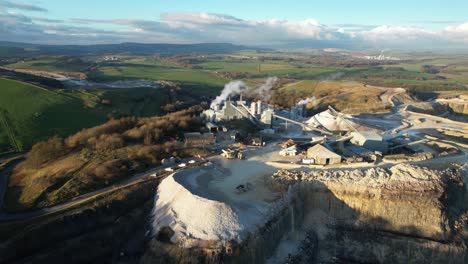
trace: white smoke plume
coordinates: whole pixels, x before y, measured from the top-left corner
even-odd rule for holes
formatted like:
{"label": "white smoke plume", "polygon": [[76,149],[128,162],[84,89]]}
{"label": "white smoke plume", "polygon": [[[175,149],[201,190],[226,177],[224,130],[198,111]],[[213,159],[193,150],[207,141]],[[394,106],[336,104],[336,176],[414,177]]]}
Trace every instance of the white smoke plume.
{"label": "white smoke plume", "polygon": [[278,79],[277,77],[269,77],[262,85],[256,88],[252,89],[247,86],[243,81],[239,80],[235,80],[230,82],[226,84],[220,94],[211,102],[210,107],[213,108],[218,105],[219,105],[224,101],[230,96],[237,95],[246,90],[249,96],[257,95],[261,97],[262,101],[266,101],[270,99],[272,93],[272,89],[274,85]]}
{"label": "white smoke plume", "polygon": [[271,97],[272,93],[272,89],[274,85],[278,80],[279,79],[275,76],[276,77],[271,77],[267,78],[267,79],[264,84],[263,84],[257,88],[255,88],[252,92],[252,94],[256,94],[260,96],[262,99],[262,101],[268,101]]}
{"label": "white smoke plume", "polygon": [[316,101],[315,95],[314,97],[310,97],[305,99],[300,100],[296,105],[306,105],[310,103],[311,104],[314,106],[317,104],[317,99]]}
{"label": "white smoke plume", "polygon": [[226,84],[223,89],[220,95],[217,96],[211,103],[210,107],[213,108],[218,105],[222,103],[221,102],[226,100],[229,96],[239,94],[243,89],[244,91],[247,87],[246,85],[243,81],[239,80],[235,80]]}

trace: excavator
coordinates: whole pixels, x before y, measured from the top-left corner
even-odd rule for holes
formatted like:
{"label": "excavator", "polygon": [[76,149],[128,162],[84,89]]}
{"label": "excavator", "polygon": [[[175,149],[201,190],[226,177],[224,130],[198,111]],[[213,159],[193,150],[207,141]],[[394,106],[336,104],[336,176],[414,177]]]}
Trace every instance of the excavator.
{"label": "excavator", "polygon": [[238,159],[243,160],[245,159],[245,155],[240,151],[238,150],[226,149],[228,150],[222,149],[222,157],[226,158],[227,159]]}

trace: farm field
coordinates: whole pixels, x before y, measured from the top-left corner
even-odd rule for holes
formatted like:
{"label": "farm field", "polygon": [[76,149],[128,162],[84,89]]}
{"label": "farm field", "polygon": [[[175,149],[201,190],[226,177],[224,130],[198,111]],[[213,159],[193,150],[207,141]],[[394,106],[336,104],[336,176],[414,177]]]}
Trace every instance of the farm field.
{"label": "farm field", "polygon": [[1,123],[0,138],[0,153],[12,151],[18,151],[29,148],[34,143],[46,139],[54,135],[67,136],[84,128],[94,126],[104,122],[110,117],[133,116],[151,116],[163,113],[161,107],[168,102],[167,90],[163,89],[148,88],[92,90],[93,91],[79,90],[66,91],[62,90],[50,90],[29,84],[2,78],[0,78],[0,119]]}
{"label": "farm field", "polygon": [[[5,122],[3,122],[3,127],[2,131],[8,131],[9,135],[7,139],[4,132],[0,140],[0,145],[3,151],[8,151],[7,146],[21,150],[30,147],[32,143],[45,139],[52,135],[67,135],[83,128],[92,126],[104,121],[105,117],[103,112],[92,109],[86,109],[81,100],[76,98],[55,92],[32,85],[1,78],[0,81],[0,103],[3,117],[2,120],[7,120],[8,128],[5,128]],[[18,146],[12,146],[12,137]]]}
{"label": "farm field", "polygon": [[[11,92],[11,81],[2,80],[9,83],[10,91],[6,88],[1,91],[6,104],[2,108],[0,119],[5,129],[0,130],[0,151],[17,150],[30,147],[33,142],[55,135],[67,135],[79,129],[101,123],[111,117],[160,115],[164,113],[162,106],[180,101],[179,107],[212,100],[228,81],[239,79],[253,87],[261,85],[268,76],[275,76],[281,79],[272,97],[272,103],[284,106],[294,105],[298,100],[314,96],[320,101],[323,96],[340,110],[366,107],[378,111],[385,110],[377,105],[377,94],[362,87],[366,84],[385,87],[402,87],[412,92],[453,91],[466,91],[468,87],[468,66],[464,57],[457,58],[450,55],[435,57],[427,55],[399,54],[409,59],[395,62],[372,63],[356,60],[352,57],[319,52],[318,50],[297,52],[266,52],[246,51],[241,53],[205,55],[184,54],[173,56],[147,56],[127,54],[113,54],[117,60],[113,61],[105,61],[102,57],[57,56],[43,55],[3,66],[12,69],[28,69],[47,72],[72,72],[82,74],[91,81],[102,82],[137,79],[161,80],[175,83],[178,87],[176,99],[170,93],[170,89],[141,88],[84,90],[80,89],[62,90],[54,90],[42,89],[36,86],[29,86],[28,90],[39,91],[46,100],[40,96],[37,102],[29,103],[27,99],[19,99],[19,104],[26,104],[30,109],[19,114],[14,114],[18,109],[8,104],[9,98],[16,97],[21,98],[20,89]],[[423,70],[423,65],[431,65],[441,71],[438,73],[428,73]],[[345,97],[352,92],[360,95],[359,88],[364,91],[361,97]],[[59,117],[66,114],[72,117],[74,123],[67,125],[70,119]],[[58,116],[48,115],[48,111],[64,113]],[[309,111],[317,111],[323,106],[320,102],[318,107],[312,107]],[[55,123],[66,124],[61,126],[53,125]],[[345,94],[339,96],[336,91]],[[23,82],[22,89],[26,89]]]}
{"label": "farm field", "polygon": [[126,64],[123,66],[114,65],[116,66],[101,66],[95,71],[90,72],[88,75],[92,80],[99,81],[112,81],[126,79],[140,79],[163,80],[176,82],[182,86],[183,84],[197,86],[197,89],[201,89],[205,91],[216,93],[220,90],[226,81],[226,79],[208,71],[199,70],[184,68],[183,67],[163,66],[158,65],[154,66],[146,64]]}
{"label": "farm field", "polygon": [[32,69],[45,71],[56,72],[76,72],[85,71],[90,64],[77,59],[63,57],[47,56],[43,56],[45,57],[40,57],[33,60],[21,61],[13,64],[9,64],[7,68],[18,69]]}

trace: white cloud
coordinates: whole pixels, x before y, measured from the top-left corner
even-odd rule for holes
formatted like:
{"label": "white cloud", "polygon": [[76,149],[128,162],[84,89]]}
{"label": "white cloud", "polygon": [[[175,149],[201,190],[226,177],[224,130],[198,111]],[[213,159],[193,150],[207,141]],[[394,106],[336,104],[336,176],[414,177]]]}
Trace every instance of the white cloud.
{"label": "white cloud", "polygon": [[161,23],[168,27],[175,33],[179,31],[186,33],[192,40],[198,42],[208,41],[217,42],[230,42],[240,44],[249,44],[253,45],[282,43],[296,40],[313,39],[317,40],[326,39],[339,39],[340,37],[336,30],[332,29],[320,24],[317,20],[312,19],[308,19],[300,21],[290,21],[274,19],[262,20],[245,20],[230,16],[221,14],[205,13],[163,13],[161,19]]}
{"label": "white cloud", "polygon": [[468,22],[459,25],[451,26],[439,31],[435,31],[420,27],[381,25],[383,26],[349,24],[325,25],[314,19],[308,19],[297,21],[292,21],[275,19],[257,20],[247,20],[228,15],[202,12],[174,12],[161,14],[160,20],[148,20],[124,18],[120,19],[92,19],[80,18],[64,20],[51,19],[44,17],[31,17],[11,11],[45,11],[42,7],[14,3],[0,0],[0,40],[49,43],[79,43],[84,44],[126,42],[161,43],[191,43],[214,42],[227,42],[246,45],[280,46],[327,47],[339,47],[343,48],[354,47],[420,47],[427,48],[449,44],[453,46],[462,46],[468,42]]}
{"label": "white cloud", "polygon": [[431,37],[435,35],[435,33],[430,31],[423,28],[416,27],[392,26],[383,25],[374,28],[368,31],[363,32],[363,37],[374,40],[394,40],[398,39],[407,40],[412,40],[422,38]]}
{"label": "white cloud", "polygon": [[443,34],[449,41],[454,42],[464,42],[466,45],[468,42],[468,21],[464,23],[456,26],[449,26],[444,29]]}
{"label": "white cloud", "polygon": [[246,21],[239,19],[232,16],[220,14],[201,12],[174,12],[172,13],[165,13],[161,14],[161,20],[173,25],[185,26],[200,25],[244,25]]}
{"label": "white cloud", "polygon": [[445,28],[445,31],[449,32],[456,33],[468,34],[468,22],[466,22],[457,26],[449,26]]}
{"label": "white cloud", "polygon": [[48,10],[44,8],[34,5],[26,4],[19,2],[12,2],[5,0],[0,0],[0,7],[25,11],[42,12],[47,12]]}

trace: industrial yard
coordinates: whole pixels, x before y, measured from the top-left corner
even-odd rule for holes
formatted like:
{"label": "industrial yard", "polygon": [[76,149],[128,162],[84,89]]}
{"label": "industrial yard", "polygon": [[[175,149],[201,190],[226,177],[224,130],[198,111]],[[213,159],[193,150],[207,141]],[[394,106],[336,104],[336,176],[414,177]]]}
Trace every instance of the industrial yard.
{"label": "industrial yard", "polygon": [[[355,117],[341,113],[331,107],[310,117],[303,117],[306,105],[298,105],[290,109],[279,109],[259,101],[248,102],[238,95],[239,100],[230,97],[202,113],[208,130],[199,137],[209,137],[212,141],[199,141],[206,147],[217,149],[219,154],[208,158],[208,164],[176,173],[164,180],[158,187],[153,214],[153,231],[156,237],[163,238],[160,246],[164,247],[165,241],[178,246],[180,251],[200,249],[207,254],[235,257],[235,251],[252,244],[252,235],[266,236],[264,228],[270,225],[283,225],[285,210],[290,227],[277,230],[284,236],[276,250],[268,253],[274,255],[270,263],[279,263],[294,254],[304,258],[308,253],[300,251],[311,222],[302,222],[294,217],[307,217],[307,212],[295,212],[293,208],[302,210],[296,201],[311,184],[302,182],[307,175],[319,175],[320,180],[313,180],[314,184],[321,182],[328,188],[337,188],[332,179],[358,187],[352,187],[357,193],[369,188],[374,192],[383,192],[387,182],[395,185],[399,191],[406,192],[409,185],[420,186],[421,190],[434,187],[416,178],[432,175],[430,181],[437,181],[437,170],[466,165],[468,146],[466,138],[450,136],[447,131],[467,135],[468,127],[464,122],[453,121],[440,117],[408,111],[405,105],[394,106],[394,111],[375,117],[371,115]],[[256,128],[256,132],[245,133],[228,123],[234,120],[243,122]],[[326,220],[312,216],[321,227],[312,227],[321,239],[326,239]],[[249,252],[249,257],[264,258],[265,253]]]}

